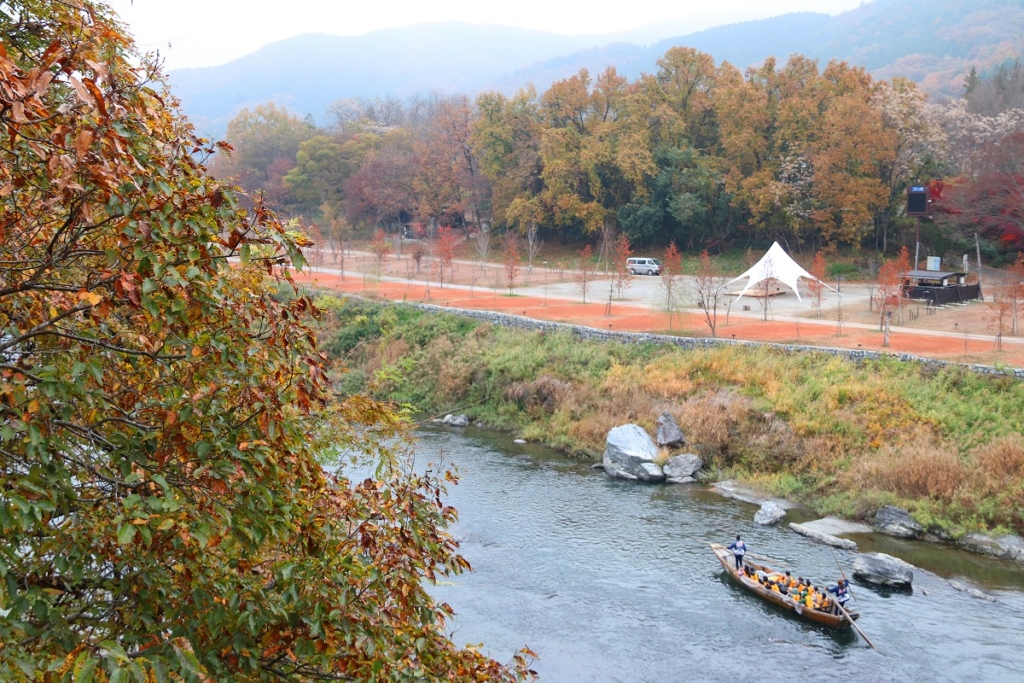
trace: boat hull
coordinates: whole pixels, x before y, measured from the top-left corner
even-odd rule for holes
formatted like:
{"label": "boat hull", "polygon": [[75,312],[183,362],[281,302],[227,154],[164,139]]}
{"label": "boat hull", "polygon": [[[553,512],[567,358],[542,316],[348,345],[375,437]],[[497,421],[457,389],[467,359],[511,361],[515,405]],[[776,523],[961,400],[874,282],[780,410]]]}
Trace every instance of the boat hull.
{"label": "boat hull", "polygon": [[[853,622],[844,615],[836,615],[803,606],[785,595],[765,588],[751,578],[740,575],[735,567],[735,560],[732,552],[724,546],[717,544],[711,544],[712,549],[721,564],[733,580],[762,599],[777,605],[793,613],[801,618],[835,629],[847,629]],[[770,573],[776,571],[771,568],[746,561],[747,566]],[[859,616],[855,613],[849,613],[854,620]]]}

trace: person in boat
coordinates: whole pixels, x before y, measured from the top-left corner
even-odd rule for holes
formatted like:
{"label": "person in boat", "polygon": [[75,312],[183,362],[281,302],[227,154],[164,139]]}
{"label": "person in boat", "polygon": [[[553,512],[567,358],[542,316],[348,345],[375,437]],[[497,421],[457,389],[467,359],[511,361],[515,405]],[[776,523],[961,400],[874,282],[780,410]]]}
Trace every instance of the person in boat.
{"label": "person in boat", "polygon": [[736,563],[736,568],[739,569],[743,564],[743,559],[747,549],[739,534],[737,534],[734,542],[726,547],[733,552]]}
{"label": "person in boat", "polygon": [[828,592],[834,595],[835,602],[841,607],[845,609],[845,605],[850,600],[850,595],[847,583],[845,579],[839,578],[836,585],[828,588]]}

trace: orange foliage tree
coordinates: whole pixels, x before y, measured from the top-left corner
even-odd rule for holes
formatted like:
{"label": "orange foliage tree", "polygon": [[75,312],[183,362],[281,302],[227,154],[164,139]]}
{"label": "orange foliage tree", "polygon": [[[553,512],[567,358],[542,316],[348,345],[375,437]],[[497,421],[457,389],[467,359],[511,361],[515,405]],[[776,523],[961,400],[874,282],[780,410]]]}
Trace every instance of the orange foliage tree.
{"label": "orange foliage tree", "polygon": [[620,299],[623,297],[624,290],[628,288],[632,281],[630,275],[627,262],[629,258],[633,253],[628,236],[624,233],[620,233],[614,243],[614,256],[616,260],[614,272],[614,286]]}
{"label": "orange foliage tree", "polygon": [[595,271],[595,265],[593,261],[593,251],[591,245],[587,244],[584,249],[579,252],[579,257],[575,274],[575,279],[577,286],[581,293],[583,303],[586,303],[586,298],[593,280]]}
{"label": "orange foliage tree", "polygon": [[[176,113],[177,105],[150,59],[138,55],[110,10],[86,0],[16,0],[4,3],[1,25],[32,28],[5,32],[0,53],[0,516],[0,680],[207,681],[363,680],[512,681],[530,675],[521,654],[509,669],[471,649],[457,648],[446,636],[452,609],[433,600],[424,581],[469,567],[446,528],[456,513],[442,502],[444,479],[434,472],[406,470],[397,456],[376,445],[398,433],[398,417],[365,396],[336,403],[310,321],[316,312],[311,301],[288,284],[286,266],[302,267],[301,242],[256,200],[246,213],[233,190],[209,176],[200,161],[215,151]],[[318,457],[330,446],[380,457],[380,475],[357,484],[325,472]]]}
{"label": "orange foliage tree", "polygon": [[446,269],[450,279],[454,279],[454,258],[457,241],[455,234],[449,226],[442,226],[438,231],[436,246],[436,253],[438,268],[438,278],[439,286],[443,287]]}
{"label": "orange foliage tree", "polygon": [[379,229],[374,232],[374,237],[370,244],[370,250],[375,259],[376,275],[380,277],[383,271],[383,265],[391,248],[383,229]]}
{"label": "orange foliage tree", "polygon": [[673,240],[665,250],[662,261],[661,286],[664,296],[663,302],[665,310],[669,317],[669,331],[671,331],[675,312],[681,305],[682,291],[682,281],[683,270],[682,255],[677,248]]}
{"label": "orange foliage tree", "polygon": [[[910,258],[908,248],[903,245],[896,259],[885,261],[880,268],[876,287],[880,318],[879,319],[880,329],[884,332],[883,346],[889,346],[889,325],[892,313],[896,311],[902,313],[904,274],[910,270]],[[898,321],[902,324],[902,318]]]}

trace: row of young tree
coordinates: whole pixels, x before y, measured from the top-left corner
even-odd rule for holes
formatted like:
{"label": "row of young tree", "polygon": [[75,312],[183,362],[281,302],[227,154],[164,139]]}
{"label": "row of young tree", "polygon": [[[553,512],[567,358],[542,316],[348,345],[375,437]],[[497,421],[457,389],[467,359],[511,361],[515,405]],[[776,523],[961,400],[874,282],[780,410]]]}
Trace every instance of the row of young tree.
{"label": "row of young tree", "polygon": [[[780,66],[773,58],[746,73],[690,48],[672,48],[657,62],[657,71],[630,82],[611,67],[594,78],[585,69],[539,94],[530,86],[511,97],[492,91],[476,97],[436,95],[408,100],[340,100],[330,109],[331,124],[323,129],[272,104],[242,111],[229,125],[228,140],[236,151],[215,160],[214,172],[235,178],[248,190],[264,190],[273,204],[317,223],[328,240],[337,240],[348,226],[371,226],[393,232],[410,223],[451,226],[467,233],[509,229],[568,240],[602,235],[607,246],[620,231],[639,247],[675,242],[686,251],[779,240],[797,252],[830,246],[869,247],[881,253],[893,252],[914,223],[903,215],[904,192],[910,184],[945,176],[942,217],[925,236],[938,249],[957,250],[956,235],[978,230],[1007,249],[1024,240],[1019,196],[1006,189],[1021,177],[1015,163],[1024,147],[1024,110],[1016,108],[1021,68],[1013,65],[986,82],[973,73],[966,78],[964,99],[932,105],[909,80],[876,81],[861,68],[834,61],[824,67],[797,54]],[[974,208],[983,194],[988,205],[981,213]]]}

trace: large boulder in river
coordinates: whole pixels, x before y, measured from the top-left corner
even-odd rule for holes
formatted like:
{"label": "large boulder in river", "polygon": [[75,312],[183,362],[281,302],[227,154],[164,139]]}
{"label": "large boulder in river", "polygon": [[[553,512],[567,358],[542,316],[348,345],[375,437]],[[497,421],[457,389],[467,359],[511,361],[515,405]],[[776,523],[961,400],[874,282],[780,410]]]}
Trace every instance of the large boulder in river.
{"label": "large boulder in river", "polygon": [[879,585],[897,587],[910,587],[913,579],[913,566],[899,559],[883,553],[864,553],[857,556],[854,562],[853,569],[853,576],[860,580]]}
{"label": "large boulder in river", "polygon": [[765,526],[770,526],[778,523],[785,517],[786,511],[780,504],[774,501],[768,501],[763,503],[754,518],[755,523]]}
{"label": "large boulder in river", "polygon": [[667,411],[661,414],[657,419],[656,443],[659,447],[674,448],[685,444],[685,438],[674,417]]}
{"label": "large boulder in river", "polygon": [[695,481],[694,476],[702,467],[702,461],[700,457],[694,454],[684,454],[670,458],[663,467],[663,471],[668,483],[689,483]]}
{"label": "large boulder in river", "polygon": [[650,482],[659,482],[665,479],[664,473],[656,461],[659,454],[658,449],[647,432],[636,424],[628,424],[612,428],[608,433],[602,461],[606,474],[614,478]]}
{"label": "large boulder in river", "polygon": [[957,543],[971,551],[1024,564],[1024,539],[1013,535],[1006,535],[995,537],[974,533],[961,537]]}
{"label": "large boulder in river", "polygon": [[893,536],[903,538],[916,538],[924,533],[923,527],[913,519],[907,510],[893,506],[884,506],[877,511],[874,518],[874,525],[881,532]]}
{"label": "large boulder in river", "polygon": [[455,415],[450,413],[443,418],[442,423],[448,426],[465,427],[469,425],[469,418],[464,414]]}
{"label": "large boulder in river", "polygon": [[809,524],[804,524],[790,523],[789,527],[801,535],[831,546],[851,550],[857,550],[857,544],[853,541],[847,539],[843,539],[815,528]]}

